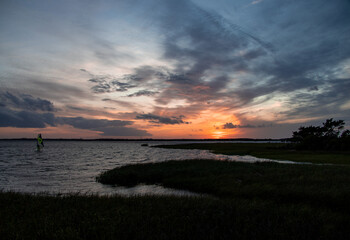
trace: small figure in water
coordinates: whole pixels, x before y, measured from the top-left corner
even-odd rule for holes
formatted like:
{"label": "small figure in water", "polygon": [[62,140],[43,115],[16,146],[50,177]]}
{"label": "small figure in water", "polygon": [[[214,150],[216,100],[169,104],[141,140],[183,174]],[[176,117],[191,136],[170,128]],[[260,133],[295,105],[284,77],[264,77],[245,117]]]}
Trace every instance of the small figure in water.
{"label": "small figure in water", "polygon": [[41,134],[38,134],[37,141],[37,151],[40,151],[44,146],[43,140]]}

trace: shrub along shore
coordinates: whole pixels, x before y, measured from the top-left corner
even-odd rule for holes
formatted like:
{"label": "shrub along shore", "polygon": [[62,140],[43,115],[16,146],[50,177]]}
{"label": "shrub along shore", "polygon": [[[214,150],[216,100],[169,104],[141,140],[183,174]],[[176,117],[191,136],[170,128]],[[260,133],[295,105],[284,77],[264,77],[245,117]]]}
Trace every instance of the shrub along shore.
{"label": "shrub along shore", "polygon": [[294,152],[279,144],[258,144],[250,143],[241,145],[224,143],[210,145],[204,144],[171,147],[208,149],[217,153],[246,155],[283,160],[293,160],[298,159],[303,162],[335,163],[344,165],[301,165],[270,163],[246,163],[206,160],[174,161],[124,166],[100,174],[96,180],[102,183],[131,186],[141,183],[162,185],[170,188],[184,189],[203,194],[202,197],[153,196],[136,196],[130,197],[82,195],[70,195],[52,196],[23,194],[7,192],[0,192],[0,235],[2,239],[178,239],[347,239],[350,234],[350,172],[349,157],[346,152],[339,153],[319,152],[313,155],[306,152]]}

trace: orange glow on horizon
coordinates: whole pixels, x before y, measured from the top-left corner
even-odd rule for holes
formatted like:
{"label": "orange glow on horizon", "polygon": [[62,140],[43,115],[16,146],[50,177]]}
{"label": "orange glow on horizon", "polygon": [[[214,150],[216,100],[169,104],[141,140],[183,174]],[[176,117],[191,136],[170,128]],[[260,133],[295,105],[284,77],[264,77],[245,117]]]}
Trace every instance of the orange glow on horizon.
{"label": "orange glow on horizon", "polygon": [[212,137],[216,139],[220,139],[225,137],[227,134],[224,132],[220,131],[216,131],[212,133]]}
{"label": "orange glow on horizon", "polygon": [[[39,133],[43,134],[43,138],[80,138],[87,139],[106,138],[145,139],[149,138],[158,139],[223,139],[245,137],[246,130],[237,128],[225,129],[224,126],[227,123],[231,123],[238,126],[241,122],[233,115],[224,111],[215,112],[210,110],[206,110],[197,115],[192,118],[183,119],[184,122],[191,122],[188,124],[162,124],[152,123],[144,120],[128,119],[133,123],[124,127],[129,128],[133,128],[146,131],[152,135],[150,136],[108,136],[103,136],[101,132],[92,130],[75,128],[69,125],[59,125],[55,127],[48,126],[45,128],[18,128],[10,127],[0,128],[1,130],[0,138],[34,138]],[[97,116],[93,119],[102,119],[115,120],[105,116]]]}
{"label": "orange glow on horizon", "polygon": [[[241,137],[245,136],[241,129],[233,128],[235,129],[224,129],[223,126],[227,123],[232,123],[238,125],[241,123],[234,115],[225,113],[224,111],[220,112],[215,112],[208,110],[202,112],[199,116],[196,116],[196,118],[183,120],[186,121],[191,122],[191,124],[169,125],[151,126],[143,127],[142,129],[146,130],[153,135],[152,138],[156,138],[165,139],[167,138],[172,139],[190,138],[197,139],[220,139]],[[140,127],[143,122],[139,122]]]}

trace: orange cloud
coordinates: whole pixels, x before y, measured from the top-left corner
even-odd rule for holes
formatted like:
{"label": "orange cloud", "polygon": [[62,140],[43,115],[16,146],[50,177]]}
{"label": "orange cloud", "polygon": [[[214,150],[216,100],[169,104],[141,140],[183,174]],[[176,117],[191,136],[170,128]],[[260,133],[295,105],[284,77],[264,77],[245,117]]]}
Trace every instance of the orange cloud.
{"label": "orange cloud", "polygon": [[203,139],[207,139],[211,138],[220,139],[242,137],[245,129],[223,129],[223,125],[227,122],[233,122],[236,124],[240,124],[240,122],[234,115],[223,112],[217,112],[209,110],[201,112],[196,118],[191,119],[185,119],[192,124],[170,125],[148,125],[146,129],[151,133],[153,138],[167,138],[171,139],[176,138],[186,138]]}

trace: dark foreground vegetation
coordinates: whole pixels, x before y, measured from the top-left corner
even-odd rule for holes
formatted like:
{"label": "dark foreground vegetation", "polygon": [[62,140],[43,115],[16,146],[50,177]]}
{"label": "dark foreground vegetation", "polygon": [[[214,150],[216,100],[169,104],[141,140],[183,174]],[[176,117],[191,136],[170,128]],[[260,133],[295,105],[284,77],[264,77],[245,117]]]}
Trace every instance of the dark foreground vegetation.
{"label": "dark foreground vegetation", "polygon": [[345,123],[344,120],[333,120],[332,118],[327,120],[320,126],[310,126],[306,127],[302,126],[297,131],[293,132],[293,136],[291,140],[295,143],[295,149],[320,150],[350,150],[350,130],[344,130]]}
{"label": "dark foreground vegetation", "polygon": [[[191,160],[187,161],[171,161],[162,163],[133,165],[126,166],[105,172],[98,177],[98,181],[108,184],[116,184],[129,186],[140,183],[159,184],[168,187],[183,189],[206,194],[202,199],[197,199],[198,205],[194,204],[188,211],[190,215],[206,202],[215,204],[207,209],[201,209],[198,213],[200,219],[206,219],[204,225],[199,226],[197,222],[189,222],[190,229],[201,229],[200,232],[207,232],[203,237],[216,235],[217,239],[238,237],[238,239],[346,239],[350,231],[350,185],[350,167],[310,165],[295,165],[271,163],[252,164],[206,160]],[[217,223],[209,220],[216,217],[225,221]],[[173,207],[170,201],[168,207]],[[207,212],[211,210],[216,209],[211,213]],[[214,229],[220,229],[217,233]],[[212,215],[209,219],[207,214]]]}
{"label": "dark foreground vegetation", "polygon": [[270,163],[251,164],[208,160],[189,160],[187,161],[172,161],[161,163],[124,166],[104,173],[98,177],[99,182],[129,186],[140,183],[162,184],[164,186],[189,190],[204,194],[203,197],[168,197],[154,196],[132,197],[112,197],[72,195],[68,196],[45,196],[0,192],[0,239],[348,239],[350,232],[350,191],[349,187],[350,177],[350,167],[303,165],[293,165]]}
{"label": "dark foreground vegetation", "polygon": [[221,200],[209,198],[167,197],[133,197],[127,198],[119,197],[71,196],[59,197],[26,195],[13,193],[0,193],[0,218],[0,239],[129,239],[243,239],[347,239],[349,232],[349,217],[340,211],[301,204],[284,204],[276,205],[267,201],[253,201],[241,199]]}
{"label": "dark foreground vegetation", "polygon": [[132,186],[140,183],[153,184],[160,184],[166,187],[189,190],[199,193],[208,194],[220,198],[231,199],[235,198],[260,201],[271,201],[277,203],[298,203],[307,204],[341,210],[349,210],[350,192],[350,167],[336,166],[306,165],[301,165],[270,163],[244,163],[223,161],[207,160],[188,160],[184,161],[171,161],[160,163],[156,163],[129,165],[107,171],[97,177],[97,181],[106,184],[116,184],[126,186]]}

